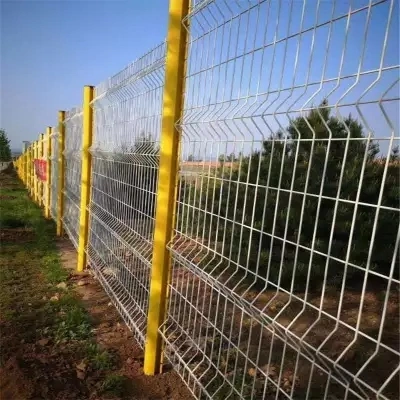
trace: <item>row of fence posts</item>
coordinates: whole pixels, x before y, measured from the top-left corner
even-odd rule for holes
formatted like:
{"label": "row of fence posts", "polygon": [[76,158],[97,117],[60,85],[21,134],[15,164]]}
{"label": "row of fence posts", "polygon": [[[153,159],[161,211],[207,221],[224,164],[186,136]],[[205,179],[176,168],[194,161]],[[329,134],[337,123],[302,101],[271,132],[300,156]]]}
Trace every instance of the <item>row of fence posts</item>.
{"label": "row of fence posts", "polygon": [[[39,134],[38,140],[34,141],[28,146],[20,157],[14,163],[19,177],[27,188],[30,196],[38,205],[44,208],[44,214],[46,218],[51,218],[50,207],[51,209],[51,189],[52,183],[51,179],[52,157],[52,143],[51,136],[53,132],[53,127],[47,127],[45,134]],[[65,161],[64,156],[65,130],[64,122],[65,116],[65,111],[59,111],[59,133],[58,137],[60,149],[57,160],[59,169],[57,201],[57,214],[56,223],[58,236],[62,236],[64,232],[62,223],[63,209],[64,185],[64,165]],[[35,161],[46,160],[46,181],[41,181],[35,168]]]}
{"label": "row of fence posts", "polygon": [[[147,338],[145,346],[144,373],[151,376],[160,371],[162,356],[162,344],[160,328],[164,320],[166,305],[168,280],[170,267],[170,256],[167,245],[172,236],[174,216],[174,204],[176,193],[180,135],[175,125],[182,114],[188,29],[187,16],[189,9],[189,0],[170,0],[169,11],[169,25],[167,39],[166,73],[163,100],[162,132],[161,136],[159,176],[157,194],[156,216],[150,290],[149,307],[147,325]],[[24,183],[32,199],[40,206],[44,208],[45,217],[50,218],[51,196],[51,181],[52,155],[51,140],[52,128],[48,127],[45,134],[40,135],[15,162],[19,177]],[[80,217],[77,271],[81,272],[86,266],[86,253],[89,231],[89,213],[91,178],[91,157],[90,148],[92,143],[94,119],[91,103],[94,97],[94,87],[85,85],[83,95],[83,132],[81,156],[82,160]],[[58,236],[63,235],[63,208],[65,169],[65,111],[58,111],[58,172],[57,213],[56,223]],[[46,181],[42,183],[35,172],[34,161],[43,159],[47,161]],[[47,155],[44,151],[45,141],[47,145]]]}

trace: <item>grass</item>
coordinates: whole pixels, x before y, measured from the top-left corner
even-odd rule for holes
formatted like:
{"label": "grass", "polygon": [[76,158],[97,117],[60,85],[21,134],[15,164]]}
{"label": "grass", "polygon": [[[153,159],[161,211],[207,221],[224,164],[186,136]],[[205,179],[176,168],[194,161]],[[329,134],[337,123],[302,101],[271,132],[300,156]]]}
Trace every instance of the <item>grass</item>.
{"label": "grass", "polygon": [[17,178],[12,175],[0,174],[0,228],[2,232],[0,267],[0,309],[1,349],[0,360],[1,364],[20,350],[21,343],[33,343],[42,338],[50,338],[55,346],[68,347],[80,358],[85,356],[92,370],[102,371],[104,392],[120,393],[123,387],[121,378],[106,373],[113,369],[115,361],[109,352],[99,347],[94,340],[90,317],[74,290],[68,284],[65,290],[58,289],[56,284],[67,281],[69,273],[63,268],[55,240],[55,226],[53,222],[45,219],[41,208],[32,202],[21,184],[16,186]]}
{"label": "grass", "polygon": [[102,349],[97,343],[93,342],[88,342],[86,348],[86,355],[90,364],[93,369],[102,371],[103,370],[108,370],[112,368],[114,364],[113,356],[107,351]]}
{"label": "grass", "polygon": [[126,377],[116,374],[111,374],[107,376],[106,376],[101,387],[101,392],[105,394],[111,394],[115,396],[122,396],[125,390],[126,381]]}

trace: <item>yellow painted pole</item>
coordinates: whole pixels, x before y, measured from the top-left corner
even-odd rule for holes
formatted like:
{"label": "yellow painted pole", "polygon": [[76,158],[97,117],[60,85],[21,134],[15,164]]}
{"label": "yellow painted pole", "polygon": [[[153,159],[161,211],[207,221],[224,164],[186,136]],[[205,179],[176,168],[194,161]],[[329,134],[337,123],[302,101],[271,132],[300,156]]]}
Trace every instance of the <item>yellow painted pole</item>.
{"label": "yellow painted pole", "polygon": [[83,96],[83,126],[82,149],[81,190],[80,215],[78,254],[77,271],[80,272],[86,267],[86,250],[88,241],[89,229],[89,215],[88,208],[90,200],[91,172],[91,155],[89,151],[92,143],[93,121],[93,111],[91,105],[93,99],[94,89],[92,86],[85,86]]}
{"label": "yellow painted pole", "polygon": [[65,169],[65,159],[64,155],[65,145],[65,127],[64,123],[65,117],[65,111],[59,111],[58,116],[58,182],[57,205],[57,218],[56,223],[57,227],[56,231],[58,236],[63,236],[63,225],[62,218],[63,220],[64,198]]}
{"label": "yellow painted pole", "polygon": [[28,148],[27,146],[24,154],[25,164],[25,187],[28,188],[28,178],[29,174],[28,167],[28,159],[29,151],[28,153]]}
{"label": "yellow painted pole", "polygon": [[29,165],[30,149],[30,145],[26,150],[26,186],[28,190],[29,188],[29,182],[30,176]]}
{"label": "yellow painted pole", "polygon": [[31,154],[32,143],[31,143],[27,150],[27,185],[28,193],[30,196],[31,188],[31,170],[30,166]]}
{"label": "yellow painted pole", "polygon": [[46,131],[47,149],[47,160],[46,181],[46,197],[45,212],[45,216],[46,218],[50,218],[51,196],[51,183],[52,185],[51,176],[51,166],[52,168],[51,161],[52,150],[51,141],[52,127],[47,127]]}
{"label": "yellow painted pole", "polygon": [[[36,174],[35,165],[33,165],[33,198],[36,203],[37,201],[37,196],[38,198],[37,191],[37,178]],[[37,158],[38,142],[36,141],[34,142],[33,159],[33,164],[34,164]]]}
{"label": "yellow painted pole", "polygon": [[[39,179],[38,181],[39,183],[39,204],[40,206],[44,206],[44,196],[43,198],[44,192],[44,183],[43,181]],[[40,134],[40,138],[39,157],[40,160],[43,160],[44,154],[44,134]]]}
{"label": "yellow painted pole", "polygon": [[27,187],[28,181],[28,151],[26,147],[25,146],[25,151],[23,155],[24,163],[24,181],[25,187]]}
{"label": "yellow painted pole", "polygon": [[[38,205],[39,203],[39,181],[37,173],[36,173],[37,171],[35,170],[35,201]],[[40,136],[39,134],[39,138],[36,142],[36,147],[35,160],[37,160],[39,159],[40,149]]]}
{"label": "yellow painted pole", "polygon": [[145,375],[153,375],[160,370],[161,364],[162,342],[159,329],[164,321],[169,271],[170,267],[170,254],[167,245],[172,236],[175,205],[176,179],[179,162],[178,163],[180,135],[175,126],[181,115],[183,104],[183,93],[185,74],[185,66],[187,35],[187,28],[182,23],[188,12],[189,6],[189,0],[170,0],[169,11],[169,25],[167,39],[167,48],[165,80],[163,99],[162,131],[161,138],[159,176],[157,198],[155,228],[150,288],[150,294],[147,327],[147,335],[145,348],[144,371]]}
{"label": "yellow painted pole", "polygon": [[29,155],[29,192],[31,197],[33,197],[33,169],[34,171],[33,164],[33,156],[34,142],[32,142],[30,146]]}

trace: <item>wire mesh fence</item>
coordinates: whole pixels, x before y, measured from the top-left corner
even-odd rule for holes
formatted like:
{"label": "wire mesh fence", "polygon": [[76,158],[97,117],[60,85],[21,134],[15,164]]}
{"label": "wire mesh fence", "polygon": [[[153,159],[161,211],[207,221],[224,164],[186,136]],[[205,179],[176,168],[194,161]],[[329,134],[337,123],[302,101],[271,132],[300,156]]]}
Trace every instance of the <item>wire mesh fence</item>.
{"label": "wire mesh fence", "polygon": [[56,221],[58,216],[58,200],[59,178],[59,135],[58,128],[53,128],[52,132],[50,136],[51,146],[51,154],[49,160],[51,163],[51,176],[50,199],[50,214],[53,220]]}
{"label": "wire mesh fence", "polygon": [[49,154],[49,145],[48,141],[47,136],[46,134],[43,134],[41,148],[42,146],[41,160],[43,172],[41,173],[43,174],[42,178],[40,182],[41,186],[41,203],[43,207],[47,204],[47,198],[48,194],[47,190],[48,186],[47,177],[47,169]]}
{"label": "wire mesh fence", "polygon": [[166,353],[196,397],[218,399],[338,399],[397,398],[399,385],[398,299],[399,293],[398,255],[399,237],[399,98],[398,1],[279,2],[269,1],[232,2],[224,1],[198,1],[193,4],[188,20],[191,28],[183,116],[179,124],[182,135],[182,157],[175,233],[170,246],[173,256],[173,267],[168,315],[162,331],[166,344]]}
{"label": "wire mesh fence", "polygon": [[[247,1],[193,0],[188,17],[180,23],[190,27],[184,85],[184,109],[176,126],[181,137],[180,162],[174,211],[174,227],[168,249],[172,258],[165,320],[159,330],[164,343],[164,354],[197,399],[399,399],[400,353],[399,349],[400,135],[400,107],[399,4],[398,0],[288,1],[251,0]],[[156,199],[161,190],[158,184],[162,114],[171,112],[164,102],[166,43],[161,44],[114,76],[96,87],[93,103],[93,132],[87,256],[91,268],[142,347],[146,339],[154,240]],[[70,240],[78,247],[82,161],[82,108],[70,110],[65,119],[65,179],[63,223]],[[52,152],[50,212],[53,218],[57,218],[59,133],[55,129],[51,135]]]}
{"label": "wire mesh fence", "polygon": [[160,127],[162,108],[162,95],[164,79],[165,47],[163,43],[96,88],[93,104],[95,125],[94,135],[95,139],[91,150],[92,156],[92,178],[90,212],[91,219],[88,250],[90,264],[126,322],[132,329],[140,344],[144,344],[145,338],[153,239],[153,227],[155,215],[155,200],[158,174]]}
{"label": "wire mesh fence", "polygon": [[63,216],[64,227],[70,239],[76,248],[78,247],[80,210],[81,182],[81,159],[82,137],[82,129],[83,115],[81,107],[76,107],[66,113],[65,126],[65,149],[64,153],[65,161],[64,205]]}

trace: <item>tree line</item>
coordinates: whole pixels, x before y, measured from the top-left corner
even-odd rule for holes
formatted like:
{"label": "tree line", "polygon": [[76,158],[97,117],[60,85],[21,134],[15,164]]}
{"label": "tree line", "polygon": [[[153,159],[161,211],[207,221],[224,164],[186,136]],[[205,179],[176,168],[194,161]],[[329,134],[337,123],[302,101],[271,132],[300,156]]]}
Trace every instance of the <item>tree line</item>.
{"label": "tree line", "polygon": [[[366,269],[388,276],[392,270],[398,276],[398,257],[394,254],[396,237],[399,227],[399,148],[394,148],[388,159],[381,157],[378,143],[365,135],[362,125],[350,115],[342,121],[333,115],[326,101],[312,110],[304,117],[300,116],[290,122],[285,135],[280,131],[263,142],[262,148],[238,159],[228,169],[222,160],[215,179],[210,178],[207,191],[196,190],[196,183],[185,184],[180,192],[202,211],[195,213],[189,208],[184,209],[183,218],[191,218],[193,222],[213,232],[213,244],[225,258],[215,257],[213,263],[206,258],[205,263],[211,271],[218,264],[227,272],[240,266],[255,273],[263,285],[263,279],[289,288],[292,284],[300,286],[322,284],[326,279],[332,283],[342,282],[343,276],[350,283],[363,276]],[[241,268],[236,268],[239,278]]]}

